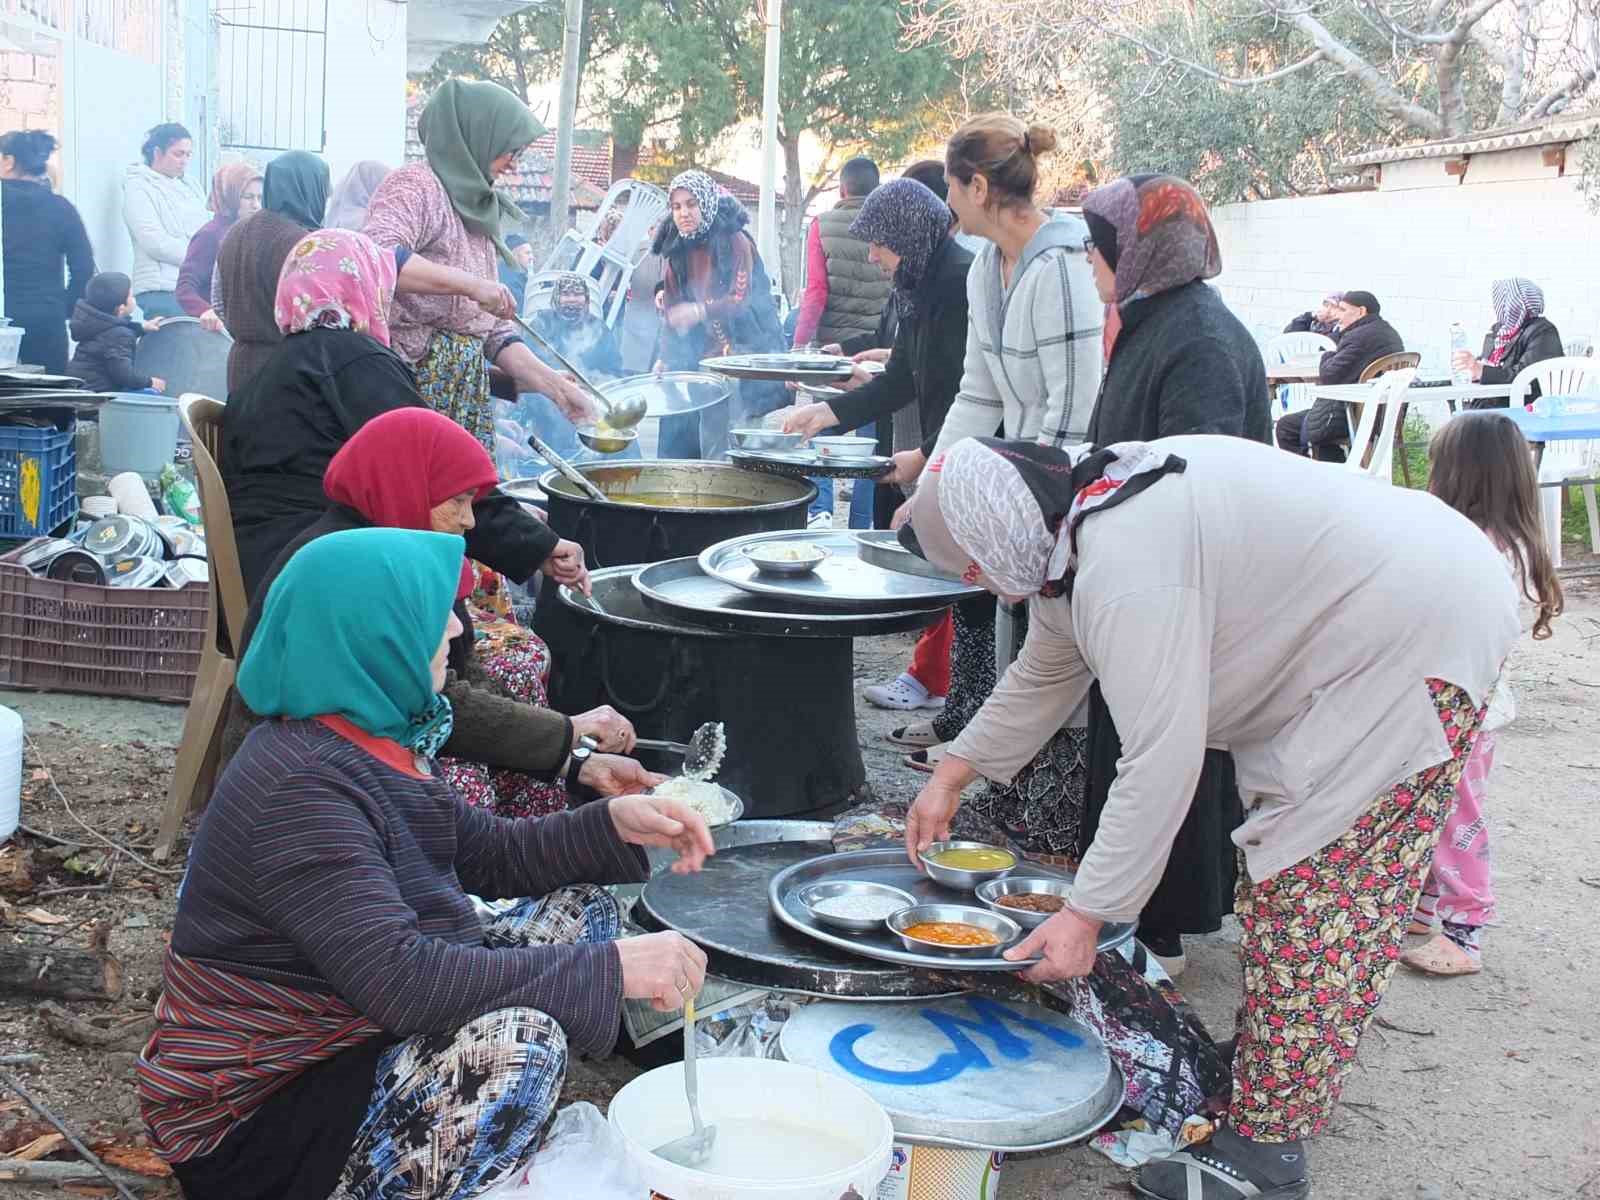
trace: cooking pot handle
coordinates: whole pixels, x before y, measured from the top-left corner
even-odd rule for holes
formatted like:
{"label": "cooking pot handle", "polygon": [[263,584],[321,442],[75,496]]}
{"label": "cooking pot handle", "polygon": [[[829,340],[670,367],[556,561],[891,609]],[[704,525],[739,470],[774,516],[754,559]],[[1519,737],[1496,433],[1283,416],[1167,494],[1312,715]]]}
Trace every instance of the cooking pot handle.
{"label": "cooking pot handle", "polygon": [[573,539],[584,549],[586,565],[592,569],[599,569],[605,566],[598,559],[592,548],[594,541],[594,521],[592,513],[586,506],[580,510],[576,523]]}
{"label": "cooking pot handle", "polygon": [[648,533],[648,543],[652,557],[650,561],[662,561],[672,556],[670,550],[670,539],[661,524],[659,516],[653,516]]}
{"label": "cooking pot handle", "polygon": [[[632,714],[647,714],[655,711],[663,702],[682,672],[684,653],[682,646],[674,645],[671,650],[668,668],[663,674],[660,687],[653,698],[642,704],[633,704],[619,697],[611,680],[609,665],[609,650],[607,644],[599,639],[600,629],[598,625],[590,631],[590,644],[598,653],[600,678],[604,694],[608,702],[620,711]],[[590,656],[586,651],[585,658]]]}

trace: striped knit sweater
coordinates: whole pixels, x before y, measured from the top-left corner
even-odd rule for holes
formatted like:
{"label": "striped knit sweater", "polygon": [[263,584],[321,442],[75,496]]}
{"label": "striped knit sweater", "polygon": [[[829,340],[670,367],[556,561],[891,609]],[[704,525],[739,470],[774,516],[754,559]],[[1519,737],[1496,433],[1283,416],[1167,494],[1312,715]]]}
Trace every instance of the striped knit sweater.
{"label": "striped knit sweater", "polygon": [[1009,286],[1002,284],[999,248],[987,241],[976,255],[967,279],[969,324],[961,387],[945,418],[931,458],[965,437],[991,437],[1001,427],[1004,437],[1058,447],[1084,441],[1101,381],[1103,314],[1083,245],[1089,231],[1080,218],[1058,212],[1035,233],[1018,261]]}
{"label": "striped knit sweater", "polygon": [[505,820],[467,806],[440,780],[419,774],[397,756],[377,757],[390,742],[367,748],[315,720],[264,723],[252,732],[220,781],[197,834],[181,896],[154,1034],[138,1065],[138,1090],[152,1145],[171,1162],[209,1154],[235,1124],[301,1071],[373,1036],[449,1033],[481,1014],[509,1006],[536,1007],[558,1020],[574,1048],[592,1055],[609,1051],[620,1019],[621,966],[614,944],[492,949],[483,945],[481,925],[467,892],[489,899],[540,895],[570,883],[641,882],[648,874],[643,853],[619,840],[604,802],[536,820]]}

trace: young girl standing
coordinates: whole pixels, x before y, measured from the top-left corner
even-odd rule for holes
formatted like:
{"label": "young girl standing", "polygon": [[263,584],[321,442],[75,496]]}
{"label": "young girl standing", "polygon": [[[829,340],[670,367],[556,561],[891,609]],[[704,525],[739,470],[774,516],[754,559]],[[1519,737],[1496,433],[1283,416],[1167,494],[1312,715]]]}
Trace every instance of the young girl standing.
{"label": "young girl standing", "polygon": [[[1563,610],[1563,596],[1543,533],[1536,475],[1527,443],[1515,423],[1498,411],[1462,413],[1445,424],[1432,439],[1430,492],[1476,523],[1500,549],[1521,592],[1538,607],[1532,633],[1535,640],[1550,637],[1552,619]],[[1479,931],[1496,918],[1485,804],[1487,779],[1494,763],[1495,732],[1515,718],[1515,701],[1508,672],[1503,672],[1474,748],[1464,768],[1410,932],[1434,935],[1401,956],[1406,965],[1430,974],[1448,976],[1476,973],[1481,970]]]}

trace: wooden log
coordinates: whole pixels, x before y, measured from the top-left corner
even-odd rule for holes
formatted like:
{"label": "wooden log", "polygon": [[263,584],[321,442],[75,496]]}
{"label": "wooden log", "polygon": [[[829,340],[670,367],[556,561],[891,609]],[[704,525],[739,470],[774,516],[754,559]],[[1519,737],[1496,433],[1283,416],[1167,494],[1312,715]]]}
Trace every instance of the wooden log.
{"label": "wooden log", "polygon": [[[107,1177],[90,1164],[80,1161],[57,1162],[51,1161],[36,1162],[9,1158],[0,1158],[0,1182],[35,1183],[56,1186],[76,1184],[108,1184]],[[134,1191],[144,1190],[163,1184],[163,1180],[144,1177],[124,1171],[112,1171],[111,1176],[124,1187]]]}
{"label": "wooden log", "polygon": [[52,997],[73,1000],[114,1000],[121,996],[123,989],[123,971],[119,960],[106,949],[104,931],[96,930],[88,950],[58,945],[0,945],[0,992]]}
{"label": "wooden log", "polygon": [[37,1011],[47,1029],[61,1039],[79,1045],[110,1050],[141,1051],[155,1029],[155,1018],[153,1014],[136,1015],[112,1027],[101,1026],[73,1015],[53,1002],[45,1001],[39,1005]]}

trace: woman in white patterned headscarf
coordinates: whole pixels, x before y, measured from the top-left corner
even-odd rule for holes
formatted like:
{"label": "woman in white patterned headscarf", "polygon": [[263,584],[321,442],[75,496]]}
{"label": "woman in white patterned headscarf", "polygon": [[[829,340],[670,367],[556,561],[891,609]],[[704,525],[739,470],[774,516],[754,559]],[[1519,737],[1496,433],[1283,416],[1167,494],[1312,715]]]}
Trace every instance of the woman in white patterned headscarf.
{"label": "woman in white patterned headscarf", "polygon": [[[1541,361],[1562,356],[1563,346],[1557,328],[1543,316],[1545,301],[1542,290],[1529,279],[1514,277],[1495,281],[1490,289],[1497,324],[1485,336],[1481,360],[1464,351],[1456,351],[1453,365],[1469,374],[1474,382],[1501,384],[1511,382],[1525,368]],[[1503,408],[1509,405],[1509,399],[1471,400],[1468,406],[1476,408]],[[1541,394],[1536,382],[1526,399],[1530,402]]]}
{"label": "woman in white patterned headscarf", "polygon": [[[750,217],[744,207],[704,172],[691,169],[676,176],[669,189],[671,215],[658,232],[652,249],[664,260],[663,281],[656,301],[664,319],[657,370],[697,370],[702,359],[743,353],[780,351],[786,348],[769,278],[748,226]],[[728,419],[742,426],[786,404],[789,396],[781,384],[744,382],[734,397],[734,412],[717,411],[702,425],[700,413],[662,420],[660,457],[691,458],[719,456],[725,446]]]}

